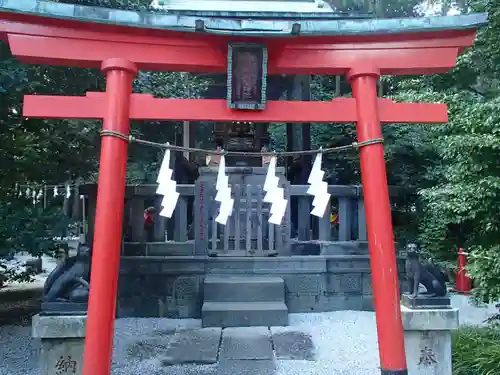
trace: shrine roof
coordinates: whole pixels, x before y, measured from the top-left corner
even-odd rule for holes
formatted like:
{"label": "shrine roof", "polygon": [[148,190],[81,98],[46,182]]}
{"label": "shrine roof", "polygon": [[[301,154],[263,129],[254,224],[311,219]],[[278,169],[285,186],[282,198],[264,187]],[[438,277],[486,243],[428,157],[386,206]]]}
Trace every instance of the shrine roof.
{"label": "shrine roof", "polygon": [[322,0],[154,0],[150,3],[152,8],[158,10],[176,14],[215,17],[248,18],[273,18],[286,19],[299,17],[311,19],[324,18],[332,19],[347,18],[351,19],[362,18],[368,18],[372,16],[368,13],[354,12],[346,10],[333,9],[328,3]]}
{"label": "shrine roof", "polygon": [[4,14],[34,16],[99,24],[109,24],[130,27],[183,32],[202,32],[206,34],[249,36],[269,37],[302,36],[324,36],[373,35],[474,29],[486,23],[488,14],[480,13],[463,15],[414,18],[400,18],[382,19],[368,18],[364,15],[337,13],[332,8],[317,12],[304,10],[292,12],[290,10],[279,12],[274,9],[268,12],[228,11],[207,9],[198,11],[192,7],[188,9],[173,9],[161,12],[139,12],[77,5],[35,0],[0,0],[0,20]]}

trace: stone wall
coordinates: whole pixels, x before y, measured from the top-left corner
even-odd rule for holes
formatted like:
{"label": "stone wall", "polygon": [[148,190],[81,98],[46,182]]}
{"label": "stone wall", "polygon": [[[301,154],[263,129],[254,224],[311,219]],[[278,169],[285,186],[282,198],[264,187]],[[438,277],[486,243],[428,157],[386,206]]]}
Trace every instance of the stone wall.
{"label": "stone wall", "polygon": [[[363,255],[368,254],[368,243],[364,241],[305,241],[291,240],[291,255]],[[194,241],[178,242],[170,241],[168,242],[153,242],[149,243],[143,242],[125,242],[122,249],[122,256],[132,257],[143,256],[192,256],[196,255]]]}
{"label": "stone wall", "polygon": [[[323,256],[261,257],[249,258],[237,257],[212,258],[199,256],[159,257],[122,257],[121,261],[117,311],[117,317],[159,317],[182,318],[200,318],[203,299],[203,278],[207,274],[256,275],[282,276],[285,281],[286,301],[290,313],[307,312],[318,312],[342,310],[373,310],[373,303],[369,259],[368,255],[325,255]],[[401,280],[403,280],[404,260],[398,258],[398,266]]]}

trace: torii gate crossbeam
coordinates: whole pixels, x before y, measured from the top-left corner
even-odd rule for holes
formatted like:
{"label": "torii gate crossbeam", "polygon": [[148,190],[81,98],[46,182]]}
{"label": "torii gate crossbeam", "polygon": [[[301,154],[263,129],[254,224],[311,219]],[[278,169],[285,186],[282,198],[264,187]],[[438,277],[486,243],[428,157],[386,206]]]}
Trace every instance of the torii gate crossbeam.
{"label": "torii gate crossbeam", "polygon": [[[225,100],[200,99],[159,99],[147,94],[132,94],[130,100],[130,119],[137,120],[207,121],[226,122],[235,121],[305,123],[354,123],[357,119],[357,107],[355,99],[349,98],[339,98],[330,102],[300,101],[268,101],[264,111],[241,111],[229,109]],[[83,97],[28,95],[24,97],[23,113],[25,117],[70,119],[104,119],[106,112],[106,93],[89,92]],[[446,104],[418,103],[395,103],[388,99],[378,98],[377,105],[381,123],[446,123],[448,119]]]}

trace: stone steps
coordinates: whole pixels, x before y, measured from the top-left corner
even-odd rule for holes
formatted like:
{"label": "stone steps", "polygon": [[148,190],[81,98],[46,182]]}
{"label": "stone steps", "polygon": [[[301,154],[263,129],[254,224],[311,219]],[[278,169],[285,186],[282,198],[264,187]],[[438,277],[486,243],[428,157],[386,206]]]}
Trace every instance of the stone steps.
{"label": "stone steps", "polygon": [[224,327],[275,326],[288,326],[288,309],[285,303],[285,289],[284,280],[279,277],[241,276],[224,275],[218,276],[210,275],[205,278],[204,285],[204,303],[202,307],[202,321],[203,327]]}
{"label": "stone steps", "polygon": [[206,276],[204,284],[204,302],[284,302],[285,291],[284,288],[284,280],[279,277],[256,277],[234,276]]}
{"label": "stone steps", "polygon": [[288,323],[288,309],[284,302],[204,302],[202,309],[202,317],[203,327],[238,327],[261,326],[269,327],[270,326],[286,326]]}

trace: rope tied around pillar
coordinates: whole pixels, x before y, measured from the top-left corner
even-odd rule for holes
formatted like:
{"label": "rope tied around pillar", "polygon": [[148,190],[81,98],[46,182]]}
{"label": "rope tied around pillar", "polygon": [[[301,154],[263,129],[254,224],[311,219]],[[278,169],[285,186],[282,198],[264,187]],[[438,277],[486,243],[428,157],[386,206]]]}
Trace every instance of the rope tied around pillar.
{"label": "rope tied around pillar", "polygon": [[101,130],[100,135],[101,137],[108,136],[115,137],[126,141],[130,143],[132,143],[133,136],[131,135],[126,135],[116,131],[108,130]]}
{"label": "rope tied around pillar", "polygon": [[361,148],[364,147],[377,144],[384,144],[384,138],[376,138],[360,142],[354,142],[350,144],[335,147],[321,148],[314,150],[290,151],[267,151],[255,152],[233,151],[228,151],[219,149],[213,150],[179,146],[166,143],[160,143],[139,139],[131,135],[126,135],[116,131],[108,130],[103,130],[99,133],[101,137],[108,136],[115,137],[130,143],[135,143],[147,146],[170,150],[174,151],[194,153],[209,155],[241,156],[252,157],[258,157],[269,156],[278,157],[307,155],[326,154]]}

